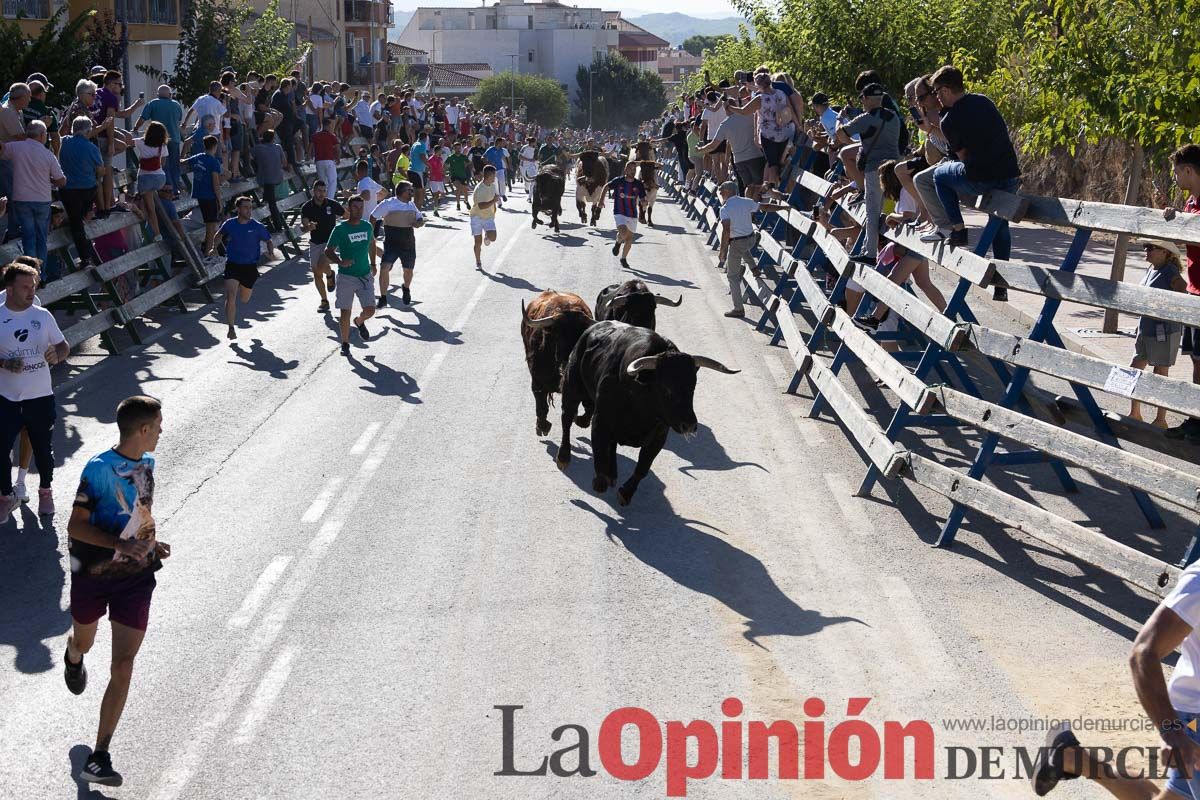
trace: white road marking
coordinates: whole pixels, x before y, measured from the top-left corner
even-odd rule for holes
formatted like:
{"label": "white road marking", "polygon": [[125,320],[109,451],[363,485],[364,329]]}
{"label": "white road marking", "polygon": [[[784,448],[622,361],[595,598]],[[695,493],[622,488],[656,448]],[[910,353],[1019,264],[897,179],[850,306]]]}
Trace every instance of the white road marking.
{"label": "white road marking", "polygon": [[838,474],[826,473],[824,477],[832,495],[837,503],[851,531],[860,536],[866,536],[873,532],[869,521],[859,505],[863,500],[854,496],[854,490],[847,479],[842,475]]}
{"label": "white road marking", "polygon": [[381,426],[380,422],[373,422],[363,432],[350,450],[350,455],[358,455],[364,453]]}
{"label": "white road marking", "polygon": [[289,647],[284,649],[260,682],[251,700],[237,732],[232,741],[236,745],[245,745],[252,741],[258,728],[262,723],[289,677],[295,652],[294,648]]}
{"label": "white road marking", "polygon": [[291,556],[285,555],[279,555],[269,562],[250,591],[246,596],[240,608],[228,621],[228,627],[232,629],[240,629],[246,627],[262,605],[274,585],[282,575],[291,561]]}
{"label": "white road marking", "polygon": [[931,685],[931,689],[949,685],[955,680],[954,663],[943,646],[940,638],[933,629],[904,579],[893,575],[882,575],[881,587],[891,609],[901,626],[915,657],[921,663],[912,665],[919,668],[922,681]]}
{"label": "white road marking", "polygon": [[[803,404],[793,401],[787,403],[786,407],[803,439],[809,447],[817,448],[826,444],[824,433],[826,423],[807,417],[807,412]],[[791,377],[786,370],[777,354],[768,349],[763,354],[764,362],[778,385],[783,389],[790,383]]]}
{"label": "white road marking", "polygon": [[[338,500],[294,568],[289,578],[205,706],[207,713],[160,779],[153,800],[177,800],[192,777],[196,768],[234,711],[250,683],[257,677],[260,663],[275,643],[294,607],[304,594],[326,553],[358,505],[368,480],[354,480]],[[359,476],[372,475],[393,447],[416,406],[404,402],[391,418],[368,457],[358,469]],[[491,281],[484,276],[451,328],[461,331]],[[421,391],[427,391],[445,358],[449,348],[443,347],[431,359],[417,379]],[[497,259],[497,267],[519,240],[515,234]]]}
{"label": "white road marking", "polygon": [[325,512],[343,481],[341,477],[335,477],[330,480],[325,489],[321,492],[302,516],[301,523],[309,523],[316,522]]}

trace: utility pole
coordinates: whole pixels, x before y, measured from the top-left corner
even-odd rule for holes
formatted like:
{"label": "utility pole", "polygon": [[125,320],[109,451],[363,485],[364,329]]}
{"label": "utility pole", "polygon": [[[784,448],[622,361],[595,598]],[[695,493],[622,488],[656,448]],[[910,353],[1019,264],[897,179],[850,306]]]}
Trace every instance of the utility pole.
{"label": "utility pole", "polygon": [[509,108],[510,114],[515,114],[515,88],[516,60],[520,54],[510,54],[506,57],[512,58],[510,69],[510,106]]}

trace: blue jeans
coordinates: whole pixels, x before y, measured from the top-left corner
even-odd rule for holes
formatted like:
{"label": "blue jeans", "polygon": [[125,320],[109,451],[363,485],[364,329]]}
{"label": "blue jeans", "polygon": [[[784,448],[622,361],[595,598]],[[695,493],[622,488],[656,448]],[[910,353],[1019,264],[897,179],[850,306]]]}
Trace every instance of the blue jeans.
{"label": "blue jeans", "polygon": [[171,138],[167,143],[168,151],[168,157],[164,169],[167,181],[177,192],[182,191],[183,187],[181,180],[180,162],[181,156],[181,142]]}
{"label": "blue jeans", "polygon": [[44,267],[47,260],[47,240],[49,225],[51,204],[47,202],[14,201],[10,203],[12,212],[11,216],[19,225],[24,253],[40,259]]}
{"label": "blue jeans", "polygon": [[[1185,778],[1177,767],[1172,766],[1168,773],[1168,780],[1166,788],[1182,798],[1193,800],[1200,797],[1200,775],[1193,772],[1190,778]],[[1177,719],[1185,725],[1200,715],[1177,711]],[[1185,726],[1184,731],[1192,741],[1200,743],[1200,734]]]}
{"label": "blue jeans", "polygon": [[[962,161],[943,161],[935,167],[933,175],[934,184],[937,194],[952,225],[963,225],[963,220],[959,205],[959,195],[974,196],[993,190],[1015,192],[1019,184],[1019,180],[1015,178],[998,181],[971,181],[965,177],[966,165]],[[1009,260],[1011,253],[1011,236],[1007,221],[1000,220],[992,245],[994,256],[1001,260]]]}

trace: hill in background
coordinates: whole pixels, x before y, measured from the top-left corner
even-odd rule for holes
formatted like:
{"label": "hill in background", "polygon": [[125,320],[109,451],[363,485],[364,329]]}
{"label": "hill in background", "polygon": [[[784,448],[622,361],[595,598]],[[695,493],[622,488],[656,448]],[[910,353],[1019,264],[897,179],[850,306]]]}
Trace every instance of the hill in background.
{"label": "hill in background", "polygon": [[694,35],[718,35],[727,34],[736,35],[740,24],[748,24],[744,18],[734,16],[711,19],[702,18],[679,13],[652,13],[635,17],[627,16],[629,20],[648,31],[665,39],[675,46],[681,45],[684,40]]}

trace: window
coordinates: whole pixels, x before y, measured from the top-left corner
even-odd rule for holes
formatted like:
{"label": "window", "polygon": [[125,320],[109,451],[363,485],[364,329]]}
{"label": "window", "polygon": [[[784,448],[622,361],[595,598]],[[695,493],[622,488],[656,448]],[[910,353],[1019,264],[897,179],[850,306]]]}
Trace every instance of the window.
{"label": "window", "polygon": [[49,0],[3,0],[3,16],[9,18],[16,18],[20,12],[26,17],[32,19],[48,19],[50,15],[50,5]]}
{"label": "window", "polygon": [[534,59],[535,53],[533,50],[529,50],[527,54],[528,60],[529,63],[533,63]]}

